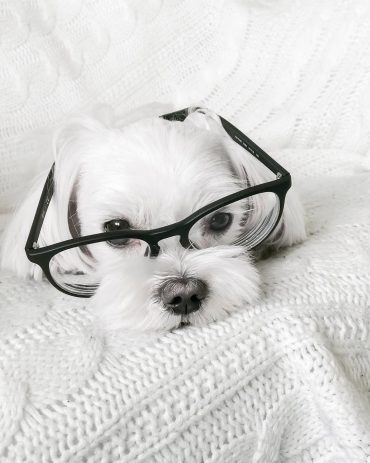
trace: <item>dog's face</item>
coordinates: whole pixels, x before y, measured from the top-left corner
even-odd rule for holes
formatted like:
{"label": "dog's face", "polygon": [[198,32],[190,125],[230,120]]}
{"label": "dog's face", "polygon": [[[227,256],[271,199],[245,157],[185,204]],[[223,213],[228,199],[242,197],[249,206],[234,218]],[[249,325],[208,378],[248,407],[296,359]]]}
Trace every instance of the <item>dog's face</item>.
{"label": "dog's face", "polygon": [[[94,125],[68,131],[61,136],[60,153],[56,160],[56,208],[59,221],[63,221],[66,212],[65,203],[73,197],[76,205],[72,218],[69,207],[69,230],[64,233],[87,235],[120,229],[146,230],[162,227],[177,222],[204,206],[229,194],[273,178],[268,176],[266,169],[228,138],[219,124],[203,115],[197,115],[182,122],[173,122],[158,118],[140,121],[119,130]],[[136,239],[126,239],[89,245],[78,256],[85,262],[80,265],[93,271],[100,284],[91,302],[100,323],[110,329],[149,330],[169,330],[183,323],[201,324],[220,319],[236,308],[257,300],[259,289],[259,276],[250,254],[244,247],[232,244],[246,222],[247,201],[224,207],[204,218],[193,227],[191,239],[197,243],[196,248],[183,248],[177,235],[161,241],[159,255],[150,259],[147,243]],[[278,239],[283,244],[284,235],[289,243],[300,240],[305,231],[294,225],[294,216],[302,213],[293,199]],[[72,273],[80,270],[78,260],[72,259],[67,270]]]}

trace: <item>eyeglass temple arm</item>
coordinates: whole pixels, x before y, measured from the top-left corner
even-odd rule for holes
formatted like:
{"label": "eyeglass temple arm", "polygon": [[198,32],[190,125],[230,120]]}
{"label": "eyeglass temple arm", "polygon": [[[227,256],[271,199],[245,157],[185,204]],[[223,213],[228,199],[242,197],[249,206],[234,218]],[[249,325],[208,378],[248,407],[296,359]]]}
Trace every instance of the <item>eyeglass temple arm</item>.
{"label": "eyeglass temple arm", "polygon": [[37,247],[37,243],[39,236],[44,220],[47,211],[54,191],[54,172],[55,164],[53,164],[50,170],[42,191],[42,192],[37,208],[30,231],[25,247],[26,251]]}
{"label": "eyeglass temple arm", "polygon": [[[277,179],[290,174],[282,166],[273,159],[264,151],[244,134],[238,129],[225,119],[223,117],[219,116],[221,123],[225,130],[233,140],[249,152],[273,172],[277,175]],[[161,117],[168,120],[184,121],[189,114],[189,108],[185,109],[163,115]],[[194,108],[196,110],[202,108]]]}

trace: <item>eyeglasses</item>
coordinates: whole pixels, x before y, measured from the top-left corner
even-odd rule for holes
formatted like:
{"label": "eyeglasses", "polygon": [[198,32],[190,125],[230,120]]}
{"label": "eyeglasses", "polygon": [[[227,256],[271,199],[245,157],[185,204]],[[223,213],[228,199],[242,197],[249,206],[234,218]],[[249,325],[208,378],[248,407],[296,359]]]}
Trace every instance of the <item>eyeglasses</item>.
{"label": "eyeglasses", "polygon": [[[39,247],[38,240],[54,189],[54,163],[47,177],[38,205],[25,248],[28,259],[41,267],[45,275],[53,286],[64,293],[78,297],[91,297],[100,283],[96,265],[106,254],[109,245],[109,252],[123,251],[127,257],[138,256],[154,258],[159,254],[161,248],[159,242],[178,235],[180,245],[187,249],[202,249],[219,245],[241,245],[250,251],[269,237],[276,227],[282,215],[286,194],[291,186],[291,176],[287,171],[245,135],[224,118],[220,117],[221,123],[226,132],[232,139],[256,158],[274,174],[274,180],[258,185],[248,187],[217,200],[201,208],[182,220],[164,227],[148,230],[131,229],[111,231],[70,239],[51,245]],[[199,110],[201,113],[201,108],[188,108],[160,116],[169,121],[184,121],[191,112]]]}

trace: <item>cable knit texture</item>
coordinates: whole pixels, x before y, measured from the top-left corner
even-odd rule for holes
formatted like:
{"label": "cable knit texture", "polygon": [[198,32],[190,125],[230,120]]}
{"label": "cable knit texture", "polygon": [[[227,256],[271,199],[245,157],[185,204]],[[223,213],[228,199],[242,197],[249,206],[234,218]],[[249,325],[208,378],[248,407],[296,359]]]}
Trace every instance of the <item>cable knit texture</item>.
{"label": "cable knit texture", "polygon": [[122,112],[152,101],[173,102],[174,110],[195,103],[212,108],[235,123],[292,172],[294,184],[300,189],[307,211],[308,241],[258,263],[264,283],[261,303],[252,307],[244,307],[224,321],[201,328],[191,327],[139,342],[122,339],[120,334],[103,335],[94,330],[87,302],[61,295],[46,283],[22,282],[5,272],[0,277],[0,462],[33,462],[145,462],[364,463],[370,461],[370,5],[367,0],[313,0],[309,2],[281,0],[201,1],[35,0],[31,2],[3,0],[0,10],[0,195],[1,227],[21,185],[25,186],[40,164],[50,163],[34,135],[40,128],[49,130],[75,111],[85,111],[94,103],[108,103]]}

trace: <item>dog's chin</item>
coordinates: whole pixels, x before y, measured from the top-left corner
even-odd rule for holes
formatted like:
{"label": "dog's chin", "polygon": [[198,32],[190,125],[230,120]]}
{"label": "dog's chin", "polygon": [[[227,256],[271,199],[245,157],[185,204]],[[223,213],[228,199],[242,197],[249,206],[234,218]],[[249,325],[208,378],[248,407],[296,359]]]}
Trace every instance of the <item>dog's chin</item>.
{"label": "dog's chin", "polygon": [[[217,248],[193,251],[177,250],[166,252],[156,259],[140,259],[140,263],[133,260],[116,263],[103,269],[99,287],[91,302],[97,325],[102,329],[109,331],[122,330],[138,332],[168,331],[189,325],[200,326],[224,319],[230,313],[258,300],[260,277],[250,258],[241,247],[221,246]],[[199,310],[188,315],[177,315],[166,309],[156,295],[158,286],[168,277],[184,276],[185,275],[199,278],[207,283],[209,291]]]}

